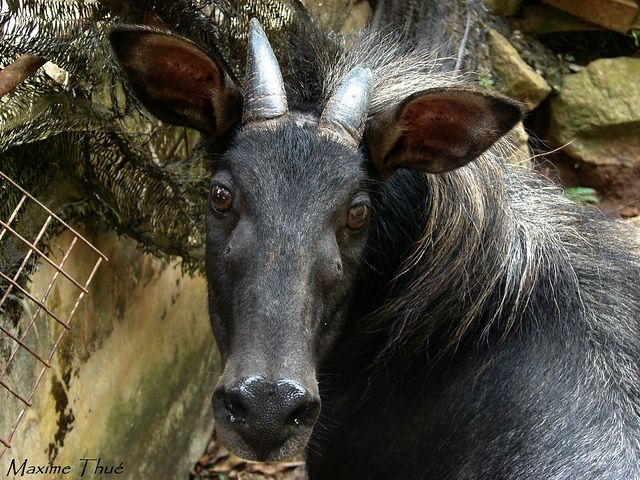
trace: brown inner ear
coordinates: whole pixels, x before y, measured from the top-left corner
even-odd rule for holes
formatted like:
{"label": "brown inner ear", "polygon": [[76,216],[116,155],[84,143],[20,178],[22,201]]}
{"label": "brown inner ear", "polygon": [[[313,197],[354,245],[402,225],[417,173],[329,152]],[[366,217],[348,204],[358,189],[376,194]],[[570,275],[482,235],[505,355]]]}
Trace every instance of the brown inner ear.
{"label": "brown inner ear", "polygon": [[[213,90],[222,88],[223,79],[215,63],[201,52],[190,45],[168,36],[148,35],[140,39],[133,54],[128,57],[129,63],[140,74],[130,75],[130,79],[142,100],[154,114],[173,122],[184,123],[184,119],[177,117],[184,117],[204,127],[201,120],[206,117],[211,123],[206,126],[206,130],[215,131],[217,126],[210,95]],[[167,112],[166,104],[171,104],[172,113]]]}
{"label": "brown inner ear", "polygon": [[384,180],[400,168],[407,168],[432,173],[441,173],[456,169],[477,158],[512,128],[522,118],[522,110],[518,104],[502,96],[465,88],[435,89],[419,92],[409,97],[396,108],[382,113],[370,121],[365,138],[368,151],[378,174]]}
{"label": "brown inner ear", "polygon": [[407,155],[402,155],[403,167],[425,170],[435,174],[451,170],[467,163],[484,152],[507,130],[511,127],[513,115],[502,115],[495,111],[500,108],[499,100],[471,91],[451,90],[453,91],[435,91],[412,100],[402,109],[398,119],[403,127],[403,133],[398,145],[394,147],[393,152],[404,151],[419,152],[420,155],[429,159],[428,165],[424,165],[424,161],[410,160]]}
{"label": "brown inner ear", "polygon": [[230,114],[241,100],[238,92],[221,67],[207,55],[189,41],[163,32],[121,29],[112,31],[111,37],[113,48],[127,74],[130,83],[139,98],[149,111],[162,120],[174,124],[187,126],[211,133],[221,134],[232,121]]}
{"label": "brown inner ear", "polygon": [[145,73],[148,79],[152,80],[147,86],[150,94],[154,96],[161,96],[174,98],[194,106],[202,106],[203,100],[208,100],[212,90],[223,88],[223,78],[214,62],[197,49],[169,37],[149,36],[141,41],[139,48],[152,53],[139,66]]}
{"label": "brown inner ear", "polygon": [[468,133],[462,120],[458,104],[452,101],[452,98],[427,98],[417,100],[408,105],[402,113],[400,120],[405,127],[401,141],[404,146],[419,148],[424,151],[432,153],[446,151],[455,156],[463,156],[467,150],[466,142],[468,138]]}

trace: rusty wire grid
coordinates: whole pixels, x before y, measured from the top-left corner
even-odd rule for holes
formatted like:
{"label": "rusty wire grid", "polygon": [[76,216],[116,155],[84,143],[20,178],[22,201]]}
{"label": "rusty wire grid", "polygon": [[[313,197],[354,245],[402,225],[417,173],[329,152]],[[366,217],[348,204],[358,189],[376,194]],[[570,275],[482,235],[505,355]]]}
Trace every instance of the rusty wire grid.
{"label": "rusty wire grid", "polygon": [[[2,417],[0,423],[0,459],[10,447],[16,430],[32,402],[37,388],[51,364],[53,357],[65,334],[70,328],[70,322],[102,261],[107,261],[106,256],[38,200],[0,171],[0,189],[4,198],[15,201],[15,206],[8,218],[0,218],[0,407]],[[42,292],[29,291],[25,286],[26,272],[36,261],[52,271],[50,280]],[[58,234],[65,231],[71,232],[71,240],[58,264],[52,259],[53,255],[45,253],[42,240],[52,233]],[[72,301],[56,308],[47,305],[47,299],[56,283],[68,282],[72,287]],[[75,278],[63,268],[73,255],[96,260],[84,279]],[[9,315],[11,302],[20,304],[19,314]],[[34,226],[34,219],[44,220]]]}

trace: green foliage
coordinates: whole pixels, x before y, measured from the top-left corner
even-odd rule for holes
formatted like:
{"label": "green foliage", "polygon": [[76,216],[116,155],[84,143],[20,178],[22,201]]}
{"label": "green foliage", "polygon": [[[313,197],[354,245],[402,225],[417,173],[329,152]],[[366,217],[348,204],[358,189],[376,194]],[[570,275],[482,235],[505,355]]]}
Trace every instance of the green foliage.
{"label": "green foliage", "polygon": [[596,191],[592,188],[586,187],[572,187],[567,189],[566,189],[564,193],[566,197],[577,203],[599,204],[600,200],[598,196]]}
{"label": "green foliage", "polygon": [[[25,53],[37,54],[63,70],[61,76],[44,67],[0,99],[0,169],[70,222],[98,217],[117,231],[137,239],[145,250],[160,255],[177,255],[184,260],[183,266],[190,272],[201,267],[204,254],[204,215],[208,181],[212,171],[212,162],[197,145],[199,133],[163,124],[143,112],[112,56],[107,34],[112,25],[119,23],[144,23],[165,24],[170,30],[193,39],[214,54],[218,54],[234,76],[241,78],[245,62],[246,34],[249,18],[260,18],[274,43],[284,38],[287,31],[305,20],[304,12],[296,0],[244,0],[231,2],[226,0],[143,0],[132,2],[117,0],[0,0],[0,70]],[[0,183],[0,218],[7,218],[17,201],[14,195]],[[21,257],[0,244],[0,269],[7,274],[11,271],[6,265]],[[40,218],[32,218],[33,228],[40,228]]]}
{"label": "green foliage", "polygon": [[488,89],[489,89],[493,88],[495,83],[490,73],[486,72],[478,75],[478,84],[482,87]]}

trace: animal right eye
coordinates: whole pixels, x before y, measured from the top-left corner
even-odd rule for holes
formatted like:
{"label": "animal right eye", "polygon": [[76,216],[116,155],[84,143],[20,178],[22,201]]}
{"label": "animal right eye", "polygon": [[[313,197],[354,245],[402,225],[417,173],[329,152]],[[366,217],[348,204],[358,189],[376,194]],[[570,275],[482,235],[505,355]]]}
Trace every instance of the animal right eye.
{"label": "animal right eye", "polygon": [[346,224],[349,229],[355,231],[361,230],[367,223],[369,218],[369,206],[365,204],[361,203],[352,206],[348,213],[347,218]]}
{"label": "animal right eye", "polygon": [[219,213],[224,213],[230,210],[233,204],[233,196],[229,189],[223,186],[218,184],[214,184],[211,188],[210,193],[210,202],[214,210]]}

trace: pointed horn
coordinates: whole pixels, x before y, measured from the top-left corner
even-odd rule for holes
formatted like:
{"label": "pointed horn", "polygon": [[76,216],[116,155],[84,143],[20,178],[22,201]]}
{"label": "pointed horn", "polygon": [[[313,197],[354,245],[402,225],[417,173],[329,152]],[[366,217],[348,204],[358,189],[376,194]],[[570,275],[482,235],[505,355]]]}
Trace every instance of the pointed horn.
{"label": "pointed horn", "polygon": [[325,106],[319,122],[319,129],[331,132],[343,140],[352,145],[358,146],[362,137],[368,115],[369,104],[373,87],[373,81],[371,69],[360,65],[352,69],[344,78]]}
{"label": "pointed horn", "polygon": [[247,57],[244,106],[243,115],[243,123],[274,118],[284,115],[288,112],[288,108],[285,89],[280,69],[273,51],[269,43],[265,33],[257,19],[253,18],[250,23]]}

